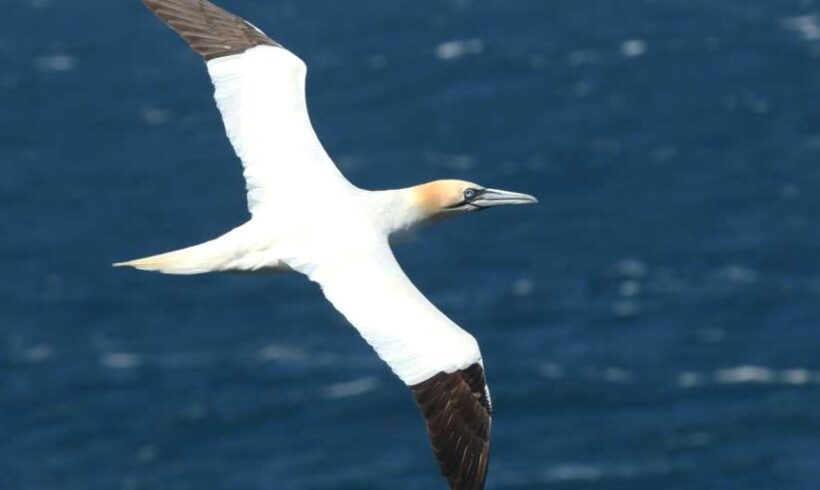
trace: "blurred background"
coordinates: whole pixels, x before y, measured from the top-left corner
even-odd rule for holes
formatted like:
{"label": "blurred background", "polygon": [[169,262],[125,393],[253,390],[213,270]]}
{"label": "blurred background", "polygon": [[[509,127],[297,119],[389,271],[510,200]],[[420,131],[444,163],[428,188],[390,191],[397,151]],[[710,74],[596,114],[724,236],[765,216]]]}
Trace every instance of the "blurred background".
{"label": "blurred background", "polygon": [[[251,20],[307,61],[310,110],[320,139],[351,181],[366,188],[397,188],[447,176],[538,195],[541,205],[491,211],[426,230],[396,253],[422,292],[480,340],[496,408],[488,489],[816,489],[820,473],[820,197],[820,5],[812,0],[691,0],[603,2],[590,0],[467,0],[367,1],[222,0],[222,5]],[[241,169],[226,139],[201,59],[137,1],[0,0],[0,225],[0,490],[368,489],[444,489],[413,398],[308,281],[296,275],[171,277],[110,268],[110,263],[202,242],[247,219]]]}

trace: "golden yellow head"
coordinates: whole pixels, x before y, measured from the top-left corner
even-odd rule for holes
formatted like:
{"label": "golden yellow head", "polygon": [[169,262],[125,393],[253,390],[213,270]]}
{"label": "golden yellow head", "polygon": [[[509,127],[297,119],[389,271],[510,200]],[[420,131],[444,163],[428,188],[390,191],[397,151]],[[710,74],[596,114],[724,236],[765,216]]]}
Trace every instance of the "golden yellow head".
{"label": "golden yellow head", "polygon": [[422,215],[428,218],[444,217],[448,215],[481,210],[500,205],[537,203],[537,199],[529,195],[494,189],[489,189],[474,183],[458,180],[438,180],[410,188],[411,195],[415,204],[421,211]]}

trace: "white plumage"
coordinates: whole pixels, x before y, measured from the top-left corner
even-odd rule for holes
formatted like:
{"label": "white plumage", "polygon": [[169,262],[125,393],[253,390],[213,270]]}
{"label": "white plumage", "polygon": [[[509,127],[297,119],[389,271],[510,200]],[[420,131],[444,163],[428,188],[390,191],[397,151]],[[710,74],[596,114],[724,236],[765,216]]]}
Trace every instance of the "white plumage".
{"label": "white plumage", "polygon": [[242,53],[214,59],[207,62],[207,68],[215,88],[215,100],[223,118],[227,134],[244,167],[244,174],[247,184],[249,210],[254,214],[267,211],[276,214],[291,213],[289,204],[295,203],[306,188],[329,192],[350,191],[352,187],[341,174],[323,148],[314,131],[308,114],[305,97],[306,66],[300,59],[285,49],[269,46],[256,46]]}
{"label": "white plumage", "polygon": [[[211,270],[230,271],[290,268],[303,273],[321,286],[328,299],[350,321],[399,378],[411,386],[442,372],[451,373],[481,361],[477,341],[445,316],[418,291],[401,269],[388,245],[388,237],[394,230],[393,222],[380,220],[390,214],[380,207],[393,205],[352,186],[338,170],[324,150],[310,123],[305,100],[306,65],[288,50],[270,46],[258,46],[241,53],[207,61],[208,71],[215,87],[215,99],[223,119],[229,140],[243,163],[251,221],[213,241],[183,251],[159,271],[174,273],[202,273]],[[190,266],[178,267],[187,260],[192,261]]]}
{"label": "white plumage", "polygon": [[320,284],[327,298],[348,320],[401,380],[410,386],[423,382],[439,372],[452,373],[481,361],[479,349],[475,339],[451,321],[426,299],[410,281],[401,269],[385,241],[362,251],[362,255],[351,258],[348,254],[342,258],[308,265],[305,271],[312,280]]}
{"label": "white plumage", "polygon": [[465,181],[443,180],[408,188],[375,192],[359,189],[345,179],[324,150],[311,125],[305,98],[306,64],[250,24],[205,0],[142,0],[162,20],[178,32],[205,59],[227,134],[244,167],[250,221],[214,240],[177,251],[118,264],[173,274],[195,274],[216,271],[297,271],[319,284],[327,297],[404,383],[410,386],[426,420],[431,443],[442,470],[453,489],[474,490],[483,488],[488,458],[491,405],[484,378],[481,356],[476,340],[437,309],[410,281],[395,259],[389,244],[392,238],[422,224],[498,205],[537,202],[532,196],[486,188]]}

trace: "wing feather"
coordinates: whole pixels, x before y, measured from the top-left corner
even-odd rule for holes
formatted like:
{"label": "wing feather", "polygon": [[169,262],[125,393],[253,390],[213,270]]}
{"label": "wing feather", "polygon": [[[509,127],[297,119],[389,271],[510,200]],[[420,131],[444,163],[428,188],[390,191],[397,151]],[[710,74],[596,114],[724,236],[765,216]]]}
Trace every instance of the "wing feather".
{"label": "wing feather", "polygon": [[352,187],[341,174],[323,148],[311,124],[305,97],[306,66],[302,60],[269,38],[255,26],[205,0],[142,0],[156,15],[184,38],[194,50],[206,59],[208,71],[215,88],[215,101],[221,113],[228,138],[243,164],[250,212],[255,215],[260,212],[283,213],[308,187],[317,193]]}
{"label": "wing feather", "polygon": [[478,346],[474,338],[456,325],[427,300],[409,280],[396,261],[387,244],[375,250],[369,250],[358,259],[346,257],[344,261],[326,261],[306,271],[311,279],[319,283],[328,299],[353,325],[376,352],[411,389],[425,420],[432,448],[442,472],[453,490],[483,490],[489,456],[489,436],[492,410]]}
{"label": "wing feather", "polygon": [[428,380],[411,387],[412,391],[425,419],[433,451],[438,461],[442,474],[448,479],[451,489],[466,490],[479,490],[484,488],[489,457],[489,440],[492,410],[488,390],[486,386],[482,364],[476,363],[467,368],[453,373],[440,373]]}
{"label": "wing feather", "polygon": [[207,60],[244,52],[256,46],[262,45],[282,47],[253,25],[241,18],[205,0],[143,0],[144,4],[162,20],[176,31],[190,44],[191,48]]}

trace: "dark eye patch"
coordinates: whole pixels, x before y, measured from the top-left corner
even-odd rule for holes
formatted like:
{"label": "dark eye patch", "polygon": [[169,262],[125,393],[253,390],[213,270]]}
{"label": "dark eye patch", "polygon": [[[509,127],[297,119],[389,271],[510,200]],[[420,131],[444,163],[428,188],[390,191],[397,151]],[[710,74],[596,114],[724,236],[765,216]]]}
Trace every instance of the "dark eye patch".
{"label": "dark eye patch", "polygon": [[486,192],[486,189],[481,189],[469,188],[463,191],[463,200],[459,202],[452,205],[446,207],[445,209],[455,209],[467,205],[477,208],[483,209],[483,207],[475,205],[471,202]]}

